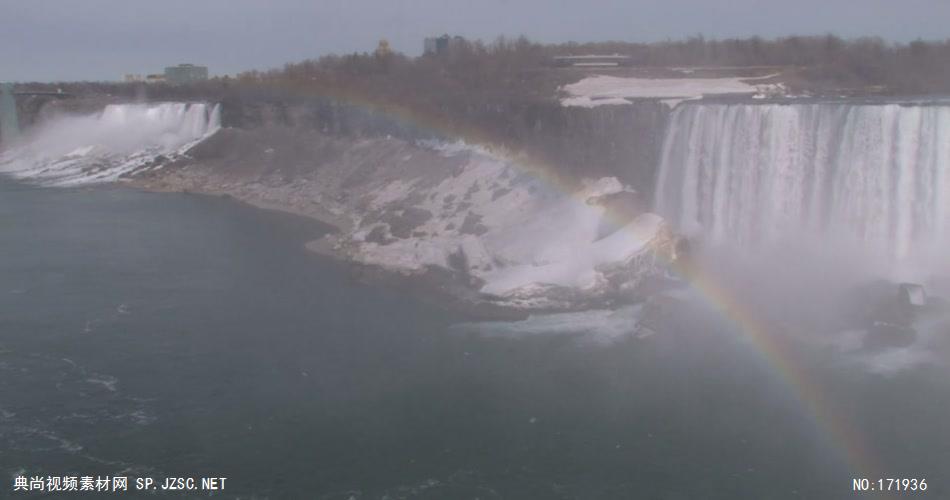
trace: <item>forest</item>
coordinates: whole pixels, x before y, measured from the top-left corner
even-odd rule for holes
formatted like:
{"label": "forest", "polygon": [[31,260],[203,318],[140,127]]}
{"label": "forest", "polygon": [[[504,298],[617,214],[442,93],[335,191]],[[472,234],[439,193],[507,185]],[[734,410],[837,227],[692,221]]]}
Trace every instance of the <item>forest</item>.
{"label": "forest", "polygon": [[[589,154],[555,147],[551,144],[570,144],[574,129],[591,129],[590,117],[566,110],[558,104],[559,86],[582,79],[590,69],[554,66],[554,56],[616,53],[629,57],[624,67],[608,69],[615,74],[645,77],[684,76],[677,68],[691,68],[693,76],[776,74],[791,92],[822,96],[905,96],[950,95],[950,40],[891,43],[879,38],[843,39],[834,35],[714,40],[696,36],[683,40],[648,43],[615,42],[543,44],[521,37],[500,37],[490,42],[453,37],[450,51],[413,57],[391,50],[384,40],[371,52],[321,56],[267,70],[252,70],[182,86],[91,82],[28,85],[32,88],[62,89],[80,95],[105,95],[122,99],[210,100],[224,103],[224,125],[247,126],[260,119],[260,108],[276,109],[276,122],[297,126],[304,125],[341,134],[390,134],[390,127],[339,118],[355,114],[340,107],[357,107],[385,117],[402,116],[412,123],[428,122],[444,134],[495,144],[557,153],[557,163],[567,162],[576,166],[589,162]],[[291,115],[301,102],[309,109],[304,121]],[[605,125],[620,125],[625,118],[612,113]],[[611,138],[601,147],[624,148]]]}

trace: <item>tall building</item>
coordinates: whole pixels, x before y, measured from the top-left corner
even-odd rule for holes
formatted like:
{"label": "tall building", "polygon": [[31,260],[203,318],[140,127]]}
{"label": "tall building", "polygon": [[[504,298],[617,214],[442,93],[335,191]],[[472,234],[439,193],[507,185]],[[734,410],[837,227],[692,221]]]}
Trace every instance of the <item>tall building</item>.
{"label": "tall building", "polygon": [[448,47],[449,35],[444,35],[440,37],[428,37],[424,39],[424,55],[434,55],[445,51]]}
{"label": "tall building", "polygon": [[208,79],[208,68],[204,66],[199,66],[191,64],[180,64],[176,66],[166,67],[164,71],[165,81],[172,84],[184,84]]}
{"label": "tall building", "polygon": [[460,36],[450,36],[447,34],[437,37],[428,37],[424,39],[424,55],[434,55],[450,53],[465,43],[465,39]]}

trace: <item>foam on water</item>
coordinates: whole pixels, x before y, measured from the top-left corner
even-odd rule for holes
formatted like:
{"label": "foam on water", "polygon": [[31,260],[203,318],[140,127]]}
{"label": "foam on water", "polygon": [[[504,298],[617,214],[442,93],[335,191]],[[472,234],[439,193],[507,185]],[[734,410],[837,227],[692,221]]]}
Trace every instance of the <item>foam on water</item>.
{"label": "foam on water", "polygon": [[94,377],[86,378],[86,382],[97,385],[102,387],[110,392],[116,392],[118,380],[116,378],[108,376],[98,376]]}
{"label": "foam on water", "polygon": [[513,339],[526,338],[539,335],[578,335],[582,338],[597,343],[609,343],[636,332],[643,306],[637,305],[620,308],[616,310],[593,310],[577,312],[532,315],[523,321],[494,321],[454,324],[452,330],[458,333],[473,333],[487,337],[497,337]]}
{"label": "foam on water", "polygon": [[145,167],[161,167],[160,157],[172,159],[185,153],[188,149],[216,132],[220,127],[220,106],[202,103],[110,104],[99,114],[61,117],[41,125],[0,155],[0,173],[49,185],[66,186],[116,181],[120,176]]}
{"label": "foam on water", "polygon": [[[18,391],[8,406],[0,407],[0,445],[11,452],[28,453],[44,452],[60,456],[67,456],[84,464],[108,465],[118,472],[125,470],[149,471],[148,467],[102,457],[87,448],[87,444],[96,440],[77,430],[102,425],[107,422],[123,431],[150,425],[158,419],[151,410],[152,403],[122,394],[118,387],[119,378],[93,371],[71,359],[52,356],[41,353],[23,353],[10,359],[9,364],[0,364],[4,380],[14,386],[32,386],[36,391]],[[55,405],[34,398],[43,394],[55,394]],[[74,411],[65,412],[64,407]]]}

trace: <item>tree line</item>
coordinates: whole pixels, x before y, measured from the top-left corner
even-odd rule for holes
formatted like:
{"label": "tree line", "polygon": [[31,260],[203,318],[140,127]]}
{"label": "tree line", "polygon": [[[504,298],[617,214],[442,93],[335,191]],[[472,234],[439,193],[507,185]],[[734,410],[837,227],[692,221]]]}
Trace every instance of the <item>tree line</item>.
{"label": "tree line", "polygon": [[793,36],[771,39],[758,37],[717,40],[696,36],[681,40],[650,43],[610,42],[543,44],[530,41],[526,37],[510,38],[501,37],[489,43],[459,39],[454,40],[451,49],[442,54],[414,58],[388,51],[334,55],[288,64],[281,68],[268,71],[248,71],[237,76],[240,81],[306,81],[360,88],[397,97],[425,90],[432,96],[457,90],[468,93],[511,94],[521,97],[547,96],[568,78],[545,69],[556,55],[615,54],[627,56],[633,67],[724,67],[781,66],[797,70],[792,84],[819,92],[834,88],[877,88],[891,94],[933,94],[950,92],[950,40],[890,43],[876,37],[845,39],[832,35],[820,36]]}

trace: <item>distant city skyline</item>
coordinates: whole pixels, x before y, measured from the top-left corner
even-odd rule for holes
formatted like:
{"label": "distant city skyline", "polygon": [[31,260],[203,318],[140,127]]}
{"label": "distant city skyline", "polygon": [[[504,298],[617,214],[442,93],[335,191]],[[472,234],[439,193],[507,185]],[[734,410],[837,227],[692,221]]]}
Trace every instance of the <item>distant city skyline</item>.
{"label": "distant city skyline", "polygon": [[485,0],[476,3],[454,0],[377,1],[363,0],[276,0],[267,2],[251,0],[165,0],[158,2],[119,0],[89,0],[81,2],[58,0],[0,0],[0,81],[120,80],[124,74],[161,73],[165,67],[187,62],[208,66],[211,75],[231,74],[250,69],[262,70],[326,54],[373,50],[380,39],[388,39],[393,49],[413,56],[422,53],[424,37],[446,33],[490,41],[500,35],[512,37],[523,35],[543,43],[618,40],[644,42],[683,38],[699,34],[711,38],[834,34],[842,37],[879,36],[889,41],[906,42],[920,38],[929,40],[950,38],[950,2],[943,0],[866,0],[859,2],[840,0],[735,0],[717,3],[706,0],[627,1]]}

